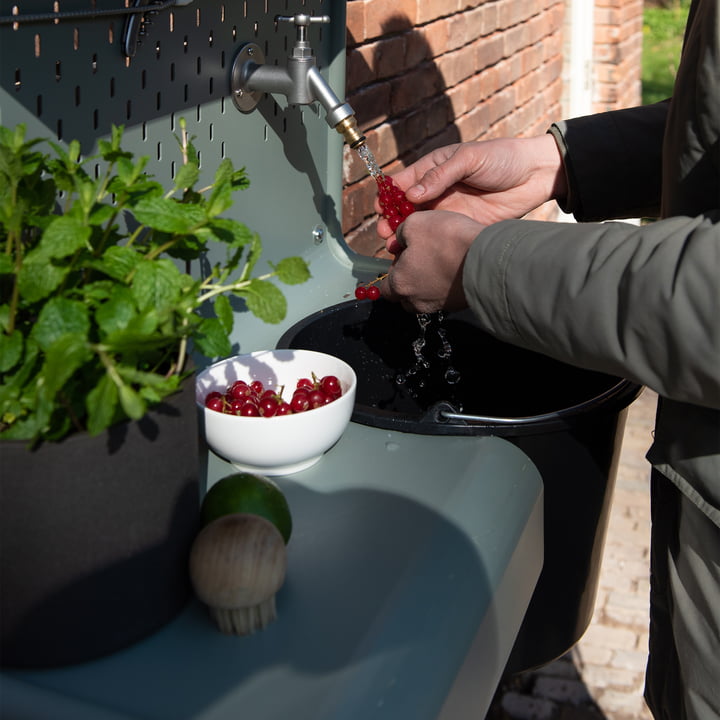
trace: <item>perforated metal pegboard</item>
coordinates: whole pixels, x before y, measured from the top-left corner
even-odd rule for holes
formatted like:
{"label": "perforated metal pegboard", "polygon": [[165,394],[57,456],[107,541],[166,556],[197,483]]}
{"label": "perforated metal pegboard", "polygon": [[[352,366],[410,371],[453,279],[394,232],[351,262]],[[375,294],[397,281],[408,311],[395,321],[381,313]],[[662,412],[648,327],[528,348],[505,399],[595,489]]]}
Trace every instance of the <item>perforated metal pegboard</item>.
{"label": "perforated metal pegboard", "polygon": [[[229,98],[232,61],[241,44],[250,40],[261,46],[269,63],[284,63],[296,35],[292,24],[274,22],[277,14],[329,14],[330,25],[313,25],[309,34],[319,67],[340,97],[344,93],[345,1],[317,0],[198,0],[158,12],[133,58],[123,52],[123,30],[126,20],[123,16],[0,26],[0,121],[5,125],[26,122],[32,135],[80,141],[86,154],[91,152],[98,138],[108,135],[112,124],[126,125],[125,147],[152,159],[147,168],[162,183],[172,176],[180,159],[175,138],[179,117],[185,118],[200,154],[203,173],[211,174],[224,156],[247,168],[251,183],[230,212],[261,234],[268,258],[297,252],[314,241],[313,230],[319,223],[334,236],[339,237],[339,199],[341,191],[342,139],[325,123],[324,112],[316,106],[288,107],[282,97],[266,96],[251,115],[239,113]],[[113,8],[124,0],[46,0],[0,0],[0,15]]]}

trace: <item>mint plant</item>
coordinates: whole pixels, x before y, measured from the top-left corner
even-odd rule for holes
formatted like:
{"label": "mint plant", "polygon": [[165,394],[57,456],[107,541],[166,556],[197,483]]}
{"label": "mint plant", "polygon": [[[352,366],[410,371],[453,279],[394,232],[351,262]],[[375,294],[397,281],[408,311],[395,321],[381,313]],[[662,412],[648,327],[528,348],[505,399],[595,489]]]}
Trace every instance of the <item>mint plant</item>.
{"label": "mint plant", "polygon": [[[171,187],[167,190],[144,171],[148,160],[122,149],[123,127],[113,127],[110,139],[98,141],[98,155],[83,159],[77,141],[64,147],[45,139],[26,139],[26,127],[0,128],[0,361],[0,439],[60,440],[78,430],[96,434],[122,419],[140,419],[150,406],[177,390],[185,374],[190,344],[209,359],[229,355],[233,316],[229,295],[242,297],[249,311],[267,323],[279,323],[286,315],[287,301],[272,277],[288,285],[304,282],[311,276],[305,261],[295,256],[270,265],[269,273],[253,276],[262,248],[260,237],[242,223],[222,216],[232,205],[234,193],[250,185],[244,169],[235,169],[229,159],[222,160],[211,185],[201,188],[197,153],[183,123],[178,141],[181,164]],[[226,247],[226,258],[202,278],[191,276],[188,266],[217,241]],[[41,152],[39,145],[47,144],[53,152]]]}

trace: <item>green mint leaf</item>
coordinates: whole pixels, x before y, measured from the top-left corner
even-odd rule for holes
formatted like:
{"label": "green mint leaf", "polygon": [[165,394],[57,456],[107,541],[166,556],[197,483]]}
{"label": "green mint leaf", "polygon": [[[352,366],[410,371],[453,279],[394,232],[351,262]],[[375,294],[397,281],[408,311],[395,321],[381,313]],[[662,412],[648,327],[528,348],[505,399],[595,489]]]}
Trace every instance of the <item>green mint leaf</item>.
{"label": "green mint leaf", "polygon": [[253,241],[256,236],[246,225],[237,221],[227,218],[214,218],[203,230],[210,238],[221,242],[231,248],[237,247],[241,248]]}
{"label": "green mint leaf", "polygon": [[90,228],[79,219],[66,215],[56,217],[47,227],[43,233],[39,247],[40,252],[49,258],[64,258],[73,254],[87,245],[91,232]]}
{"label": "green mint leaf", "polygon": [[92,353],[89,348],[86,335],[74,333],[69,333],[60,337],[47,348],[42,373],[45,386],[49,395],[53,397],[57,392],[78,369],[92,357]]}
{"label": "green mint leaf", "polygon": [[18,274],[18,285],[23,301],[32,303],[47,297],[59,287],[68,272],[68,268],[56,266],[51,262],[37,249],[27,254]]}
{"label": "green mint leaf", "polygon": [[111,425],[114,419],[118,402],[118,393],[117,386],[106,372],[88,393],[86,402],[87,418],[87,429],[90,435],[97,435]]}
{"label": "green mint leaf", "polygon": [[283,294],[277,286],[268,281],[253,279],[249,285],[236,293],[244,298],[250,311],[257,317],[267,323],[276,324],[280,322],[285,318],[287,310],[287,302]]}
{"label": "green mint leaf", "polygon": [[199,325],[199,330],[194,339],[195,345],[200,352],[208,358],[223,357],[230,355],[232,348],[229,338],[221,321],[217,318],[204,318]]}
{"label": "green mint leaf", "polygon": [[56,297],[49,300],[42,308],[31,333],[38,343],[41,349],[47,351],[53,343],[67,333],[78,334],[87,337],[89,332],[90,326],[89,314],[86,305],[82,302],[61,297]]}
{"label": "green mint leaf", "polygon": [[10,335],[4,332],[0,336],[0,372],[5,373],[14,367],[21,360],[24,345],[22,332],[16,330]]}
{"label": "green mint leaf", "polygon": [[276,264],[270,263],[276,273],[279,280],[284,283],[290,285],[300,284],[306,282],[311,276],[308,264],[301,257],[289,257],[280,261]]}
{"label": "green mint leaf", "polygon": [[144,260],[138,265],[131,287],[133,295],[140,310],[145,310],[151,308],[162,310],[178,302],[183,286],[180,272],[173,261],[166,259]]}
{"label": "green mint leaf", "polygon": [[119,389],[119,398],[121,406],[128,417],[134,420],[139,420],[147,412],[147,405],[141,396],[132,388],[128,385],[122,384]]}
{"label": "green mint leaf", "polygon": [[225,332],[228,336],[232,331],[234,323],[234,317],[230,301],[226,295],[219,295],[215,298],[214,305],[214,310],[217,317],[220,321]]}
{"label": "green mint leaf", "polygon": [[180,382],[180,377],[176,375],[167,376],[156,373],[142,371],[132,367],[123,365],[117,367],[118,374],[127,382],[137,386],[147,386],[152,388],[158,392],[160,396],[164,396],[173,392],[178,389]]}
{"label": "green mint leaf", "polygon": [[208,201],[207,210],[208,217],[216,217],[229,209],[233,205],[232,193],[232,189],[228,183],[216,187]]}
{"label": "green mint leaf", "polygon": [[132,213],[140,223],[157,230],[170,233],[191,233],[206,222],[207,218],[205,211],[199,206],[183,204],[169,198],[158,197],[154,198],[145,198],[137,203]]}
{"label": "green mint leaf", "polygon": [[88,263],[91,267],[104,273],[110,277],[117,280],[125,280],[143,259],[142,255],[130,248],[118,246],[111,246],[103,254],[102,258],[92,260]]}
{"label": "green mint leaf", "polygon": [[136,163],[130,158],[120,157],[117,161],[116,166],[119,179],[128,187],[134,184],[139,178],[144,177],[144,170],[150,158],[143,155]]}
{"label": "green mint leaf", "polygon": [[95,314],[95,318],[102,333],[106,335],[125,329],[137,313],[137,305],[130,289],[121,285],[113,287],[106,302],[99,307]]}
{"label": "green mint leaf", "polygon": [[176,190],[184,190],[188,188],[192,188],[199,179],[199,170],[198,165],[192,162],[188,162],[188,163],[181,165],[174,179],[174,186]]}

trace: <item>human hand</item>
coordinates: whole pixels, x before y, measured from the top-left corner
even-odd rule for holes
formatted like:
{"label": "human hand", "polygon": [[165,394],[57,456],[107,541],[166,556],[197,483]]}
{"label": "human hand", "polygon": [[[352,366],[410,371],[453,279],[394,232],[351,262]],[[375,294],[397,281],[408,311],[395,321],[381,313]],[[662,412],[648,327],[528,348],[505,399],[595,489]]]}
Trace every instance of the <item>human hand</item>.
{"label": "human hand", "polygon": [[[393,176],[393,180],[406,194],[408,200],[424,209],[444,210],[463,214],[484,225],[507,219],[521,217],[550,199],[562,199],[566,193],[565,176],[560,153],[553,137],[547,134],[527,139],[502,139],[450,145],[435,150]],[[395,254],[398,250],[393,231],[385,219],[379,219],[377,226],[378,235],[386,240],[387,249]],[[378,201],[375,210],[381,212]]]}
{"label": "human hand", "polygon": [[397,253],[389,272],[380,285],[381,295],[389,300],[401,303],[405,309],[416,312],[455,311],[467,306],[462,279],[465,257],[469,248],[484,226],[461,214],[444,211],[419,211],[410,215],[398,229],[397,241],[402,247],[402,252]]}

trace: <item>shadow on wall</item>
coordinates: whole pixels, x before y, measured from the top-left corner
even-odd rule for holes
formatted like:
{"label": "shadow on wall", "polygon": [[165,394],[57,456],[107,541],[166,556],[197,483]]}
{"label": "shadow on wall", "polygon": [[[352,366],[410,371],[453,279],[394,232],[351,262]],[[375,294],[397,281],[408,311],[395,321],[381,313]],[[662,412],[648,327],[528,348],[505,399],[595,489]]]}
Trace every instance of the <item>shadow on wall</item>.
{"label": "shadow on wall", "polygon": [[[368,137],[368,145],[384,172],[391,174],[435,148],[460,141],[460,132],[456,126],[453,105],[444,78],[433,58],[432,50],[423,32],[415,28],[407,16],[398,14],[390,16],[383,21],[381,37],[371,43],[359,44],[348,29],[347,93],[361,129]],[[352,151],[345,148],[343,233],[350,247],[359,254],[385,257],[384,244],[375,233],[376,217],[373,208],[376,186],[359,157]]]}

